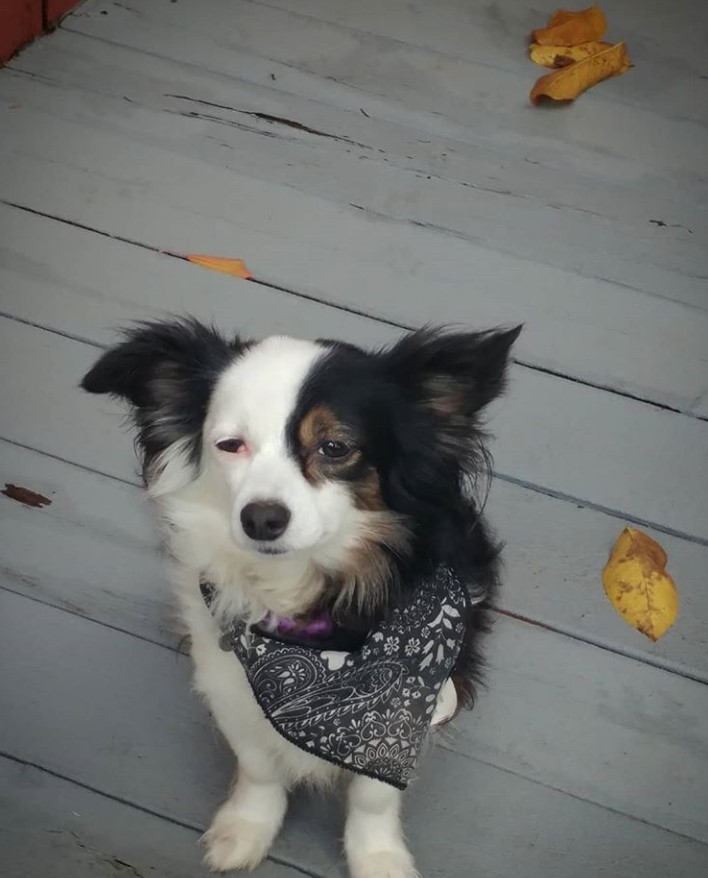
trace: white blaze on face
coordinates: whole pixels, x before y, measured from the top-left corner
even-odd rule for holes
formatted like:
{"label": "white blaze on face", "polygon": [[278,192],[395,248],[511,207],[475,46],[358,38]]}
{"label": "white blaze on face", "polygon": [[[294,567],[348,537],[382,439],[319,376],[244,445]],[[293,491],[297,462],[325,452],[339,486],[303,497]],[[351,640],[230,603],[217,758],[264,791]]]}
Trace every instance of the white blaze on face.
{"label": "white blaze on face", "polygon": [[[280,552],[310,548],[327,540],[343,528],[353,511],[349,493],[345,487],[332,482],[314,486],[307,481],[287,442],[286,429],[297,403],[299,393],[308,375],[327,349],[317,343],[282,337],[272,337],[251,348],[220,377],[214,391],[204,429],[205,451],[210,466],[216,466],[229,486],[232,505],[232,537],[240,547]],[[241,520],[242,510],[251,502],[272,502],[287,507],[291,519],[283,535],[266,546],[261,546],[245,534]],[[246,447],[238,453],[219,451],[215,444],[225,439],[241,439]]]}

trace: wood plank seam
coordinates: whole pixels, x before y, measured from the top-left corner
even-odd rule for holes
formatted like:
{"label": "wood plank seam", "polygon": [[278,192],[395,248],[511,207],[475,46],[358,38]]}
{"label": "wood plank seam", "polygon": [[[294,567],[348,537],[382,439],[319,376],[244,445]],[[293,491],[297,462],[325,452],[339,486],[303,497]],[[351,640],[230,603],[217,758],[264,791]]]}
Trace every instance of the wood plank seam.
{"label": "wood plank seam", "polygon": [[708,538],[686,533],[632,514],[626,513],[622,511],[555,490],[494,470],[493,477],[525,489],[551,497],[558,500],[574,504],[580,508],[586,508],[598,511],[617,519],[653,529],[659,532],[685,540],[699,545],[708,546]]}
{"label": "wood plank seam", "polygon": [[[164,814],[121,796],[110,793],[31,760],[24,759],[6,751],[0,750],[0,757],[21,766],[31,768],[72,785],[150,816],[155,817],[170,824],[194,833],[199,836],[204,832],[205,827]],[[308,878],[324,878],[319,874],[311,871],[282,857],[270,854],[266,859],[283,866]]]}
{"label": "wood plank seam", "polygon": [[[606,804],[599,803],[493,762],[489,762],[459,750],[439,740],[435,745],[445,751],[467,760],[491,767],[508,775],[521,778],[530,783],[590,805],[608,811],[621,817],[652,828],[668,835],[681,838],[704,847],[708,850],[708,844],[687,834],[665,827],[641,817],[621,811]],[[26,759],[4,750],[0,750],[0,756],[19,765],[31,767],[39,771],[111,800],[193,832],[201,834],[205,831],[205,827],[182,820],[143,805],[138,802],[91,785],[35,761]],[[270,854],[267,858],[277,864],[286,866],[310,878],[323,878],[319,874],[306,869],[284,858]]]}
{"label": "wood plank seam", "polygon": [[[692,410],[702,400],[703,396],[693,401],[689,407],[685,409],[658,402],[636,394],[600,383],[577,377],[564,372],[547,367],[543,367],[515,357],[512,362],[521,368],[559,378],[566,381],[606,392],[616,396],[632,400],[662,411],[666,411],[696,420],[708,422],[708,416],[703,416]],[[370,320],[404,331],[414,331],[417,327],[377,315],[373,315],[361,309],[335,302],[257,277],[246,279],[250,282],[285,294]],[[0,198],[0,204],[80,229],[95,234],[162,255],[186,261],[185,256],[142,241],[119,235],[5,199]],[[66,333],[57,333],[82,341],[86,340]],[[2,314],[10,319],[15,319],[11,314]],[[36,327],[53,331],[46,327]],[[95,346],[95,342],[86,342]]]}
{"label": "wood plank seam", "polygon": [[[247,4],[263,7],[281,15],[297,17],[312,26],[323,25],[369,39],[385,41],[404,50],[410,49],[435,56],[446,61],[456,61],[473,67],[477,66],[496,71],[500,74],[515,76],[522,82],[522,75],[518,70],[510,69],[496,63],[485,61],[477,61],[459,54],[451,53],[423,44],[399,39],[389,34],[383,34],[352,25],[317,17],[305,12],[290,10],[263,0],[244,0]],[[626,99],[616,94],[596,93],[592,98],[607,104],[621,107],[632,108],[636,105],[634,101]],[[72,27],[67,23],[66,30],[98,40],[106,39],[92,34],[84,33],[78,26]],[[680,122],[693,120],[689,117],[663,112],[661,117]],[[286,65],[310,74],[314,72],[305,66],[288,62]],[[351,89],[351,83],[331,77],[333,81]],[[132,49],[132,45],[116,41],[114,45]],[[285,63],[263,54],[262,57],[277,63]]]}
{"label": "wood plank seam", "polygon": [[[109,45],[118,49],[123,49],[134,52],[166,62],[171,63],[175,63],[175,59],[167,55],[159,54],[155,52],[140,48],[131,44],[101,36],[97,34],[81,30],[77,23],[69,20],[62,25],[62,30],[75,36],[86,40],[95,41],[96,43]],[[274,59],[267,58],[266,60],[278,66],[287,69],[291,68],[307,75],[318,76],[305,68],[301,68],[291,64]],[[220,77],[234,78],[238,82],[242,81],[251,84],[249,80],[244,80],[239,76],[234,76],[225,73],[221,70],[216,71]],[[391,121],[384,116],[382,117],[372,116],[364,111],[362,107],[358,111],[365,114],[367,118],[386,122]],[[480,189],[481,191],[498,192],[501,190],[495,188],[466,184],[475,189]],[[459,126],[453,126],[455,133],[443,135],[454,140],[458,138],[459,130]],[[347,83],[343,83],[338,80],[331,80],[348,89],[356,89],[356,86],[352,86]],[[540,161],[526,157],[524,160],[532,164],[538,165],[543,163]],[[379,99],[382,97],[376,94],[369,94],[365,92],[361,96]],[[331,109],[341,109],[339,107],[323,103],[322,106]],[[179,62],[189,67],[194,67],[195,65],[185,61]],[[689,119],[684,120],[682,117],[676,117],[676,121],[692,121]],[[406,127],[416,128],[419,126],[408,123]],[[466,138],[459,138],[461,142],[467,143]],[[453,178],[451,182],[463,182]],[[297,97],[307,98],[303,94]],[[443,177],[438,178],[446,180],[450,178]],[[518,196],[521,197],[529,197],[533,198],[535,196]],[[432,171],[425,170],[426,175]],[[283,94],[282,92],[276,91],[277,94]],[[371,148],[364,144],[365,148]],[[670,119],[675,117],[664,117]],[[687,230],[692,233],[691,229]]]}
{"label": "wood plank seam", "polygon": [[24,443],[0,435],[0,441],[26,450],[77,468],[91,474],[111,479],[120,484],[140,488],[141,484],[137,476],[137,466],[136,469],[136,481],[129,481],[113,474],[107,474],[93,468],[42,449],[38,449]]}
{"label": "wood plank seam", "polygon": [[565,627],[508,610],[497,607],[491,611],[497,614],[535,627],[539,627],[543,629],[628,659],[634,660],[644,664],[675,675],[708,686],[708,675],[694,672],[682,665],[680,666],[667,660],[656,659],[650,655],[630,648],[612,644],[599,638],[594,638],[572,630],[567,626]]}
{"label": "wood plank seam", "polygon": [[[491,611],[494,615],[502,616],[532,627],[537,627],[617,656],[656,668],[681,678],[688,679],[703,685],[708,685],[708,675],[695,672],[684,666],[680,666],[666,660],[656,659],[634,650],[600,640],[572,630],[568,627],[539,620],[495,606]],[[120,626],[114,625],[79,610],[57,605],[48,599],[31,595],[5,585],[0,585],[0,590],[44,606],[53,608],[70,616],[84,619],[100,626],[137,639],[185,657],[189,654],[184,644],[184,638],[180,638],[176,645],[171,645]],[[13,576],[12,571],[7,571],[8,575]],[[6,441],[0,437],[0,441]]]}
{"label": "wood plank seam", "polygon": [[[597,511],[624,522],[650,528],[661,533],[703,546],[708,546],[708,538],[702,537],[672,528],[666,525],[589,500],[562,492],[506,474],[494,469],[491,477],[512,484],[532,492],[541,494],[563,502],[572,503],[577,507]],[[0,312],[0,318],[32,327],[42,331],[102,350],[106,348],[98,343],[30,321],[16,318],[12,315]],[[4,435],[0,435],[0,440],[51,457],[65,463],[76,465],[75,462],[27,444],[15,441]],[[122,483],[141,487],[136,471],[136,481],[133,482],[87,466],[80,466],[87,471],[110,478]],[[261,284],[265,286],[272,286],[268,284]]]}
{"label": "wood plank seam", "polygon": [[[447,751],[470,761],[486,765],[491,764],[498,770],[515,777],[521,777],[525,779],[529,779],[543,787],[568,796],[576,800],[597,805],[597,803],[571,792],[559,788],[553,785],[533,778],[529,778],[515,770],[496,763],[488,763],[469,753],[460,750],[449,744],[437,743],[441,748]],[[670,830],[660,825],[641,817],[630,815],[604,803],[601,807],[611,813],[624,817],[628,816],[639,823],[664,832],[669,832],[677,836],[705,846],[708,851],[708,844],[689,835],[674,830]]]}
{"label": "wood plank seam", "polygon": [[[374,148],[345,136],[336,135],[310,127],[291,119],[265,113],[240,109],[223,104],[199,99],[179,94],[165,93],[163,97],[171,97],[226,110],[280,124],[326,138],[351,144],[367,150],[374,150]],[[370,217],[379,219],[386,222],[407,224],[476,243],[475,236],[469,236],[459,229],[451,229],[436,223],[419,221],[411,218],[400,217],[350,202],[350,206],[363,212]],[[583,279],[604,283],[634,291],[655,299],[670,302],[676,301],[670,297],[619,279],[605,276],[601,273],[582,270],[576,265],[572,271]],[[177,111],[161,108],[160,112],[192,119],[196,118],[245,130],[258,134],[264,133],[259,129],[228,122],[221,117],[211,114]],[[594,386],[632,398],[658,405],[672,411],[678,411],[692,416],[692,406],[688,405],[685,409],[677,408],[620,390],[616,390],[600,383],[596,384],[579,379],[590,386]],[[489,192],[502,193],[502,190],[492,187],[479,186],[439,175],[422,171],[428,178]],[[489,252],[510,255],[516,260],[525,261],[528,257],[514,252],[504,247],[487,244]],[[30,76],[37,75],[13,66],[13,73]],[[701,279],[702,275],[689,272],[684,275],[688,278]],[[685,307],[703,310],[703,308],[683,301]],[[555,262],[542,263],[548,267],[561,268]],[[560,209],[561,205],[546,202],[547,207]],[[684,228],[692,235],[692,230],[679,224],[672,224],[672,227]],[[136,103],[133,99],[124,96],[125,100]],[[77,32],[71,32],[78,36],[87,36]],[[565,374],[560,371],[556,373],[551,370],[550,374]],[[140,104],[146,109],[151,108],[146,104]],[[532,364],[524,363],[531,368],[536,368]],[[293,138],[283,138],[296,142]],[[100,42],[100,38],[91,38]],[[525,198],[529,196],[516,195]]]}
{"label": "wood plank seam", "polygon": [[[667,660],[655,659],[638,651],[616,645],[575,632],[566,627],[539,620],[495,606],[491,611],[495,615],[503,616],[533,627],[539,628],[618,656],[647,665],[685,679],[704,685],[708,685],[708,675],[692,671],[684,666],[680,666]],[[76,617],[85,619],[103,627],[185,656],[189,654],[181,639],[175,646],[170,646],[161,641],[146,636],[117,625],[112,625],[83,611],[70,609],[66,606],[59,606],[48,599],[33,596],[5,585],[0,585],[0,590]],[[12,572],[6,571],[11,576]]]}
{"label": "wood plank seam", "polygon": [[[701,385],[698,380],[701,369],[700,362],[700,352],[696,352],[699,358],[699,362],[695,364],[697,374],[695,383],[692,382],[687,391],[682,391],[680,386],[682,381],[680,373],[677,373],[674,380],[674,386],[670,387],[664,392],[657,391],[658,397],[654,395],[654,390],[651,389],[653,379],[647,378],[645,381],[641,376],[627,382],[622,379],[626,377],[620,367],[617,371],[617,382],[621,389],[636,393],[640,397],[648,397],[653,400],[658,399],[660,402],[683,409],[690,409],[689,403],[693,401],[698,394],[705,388],[705,379]],[[525,357],[525,359],[547,365],[561,373],[565,373],[569,372],[573,374],[579,373],[582,377],[586,377],[592,382],[614,385],[616,381],[612,378],[608,379],[603,373],[605,371],[601,366],[599,369],[593,368],[589,362],[587,368],[580,368],[581,363],[574,363],[572,350],[565,350],[560,358],[562,363],[557,362],[556,354],[545,355],[543,349],[538,351],[534,350],[532,354]],[[366,140],[365,134],[357,129],[349,130],[344,123],[337,125],[328,126],[327,121],[327,115],[311,118],[307,115],[303,115],[295,110],[289,114],[289,119],[303,119],[319,130],[324,129],[325,133],[331,131],[339,131],[346,132],[350,135],[351,139]],[[159,110],[163,108],[159,102],[161,94],[170,92],[166,83],[162,88],[158,88],[159,95],[154,99],[158,101],[157,108],[154,104],[154,100],[141,101],[138,93],[134,92],[134,90],[129,90],[132,102],[140,105],[140,109],[135,109],[135,114],[139,114],[148,113],[152,110]],[[153,232],[133,234],[133,230],[129,227],[126,229],[120,228],[114,228],[114,223],[110,220],[105,223],[100,221],[94,222],[93,225],[103,226],[113,231],[121,231],[130,236],[139,238],[144,241],[154,240],[153,236]],[[282,271],[279,271],[274,264],[273,272],[278,275],[278,279],[286,286],[302,286],[310,291],[310,284],[292,280],[292,278],[288,276],[284,278]],[[392,316],[396,319],[404,323],[411,322],[420,322],[425,319],[425,315],[412,318],[405,312],[401,313],[400,308],[392,312]],[[626,347],[622,342],[621,338],[617,338],[612,344],[610,348],[619,360],[627,358],[627,351],[623,354],[620,352]],[[283,105],[279,106],[277,102],[273,106],[271,101],[265,108],[272,114],[276,114],[280,117],[288,115],[287,108]],[[364,305],[356,296],[348,295],[344,299],[355,305],[376,311],[378,310],[371,301]],[[114,95],[110,89],[106,90],[105,83],[102,87],[98,89],[97,93],[106,94],[109,99],[115,99],[120,100],[120,91],[129,89],[119,89]],[[637,333],[636,344],[645,356],[650,356],[650,351],[647,349],[641,333]],[[259,102],[234,99],[233,103],[237,106],[259,106]],[[513,315],[513,301],[505,304],[503,313],[498,319],[505,319],[508,313]],[[327,291],[324,296],[329,299],[329,288],[319,283],[315,283],[315,292],[321,289]],[[342,207],[340,211],[345,222],[356,222],[356,220],[346,216],[346,208]],[[72,91],[78,89],[79,92],[84,92],[82,84],[74,82],[70,87]],[[341,152],[338,148],[329,146],[326,151],[328,156]],[[563,284],[549,284],[546,289],[556,289],[556,298],[558,294],[558,287],[563,287]],[[625,293],[621,289],[617,289],[616,291],[620,304]],[[163,116],[159,123],[171,126],[178,123],[170,121],[166,121]],[[54,207],[53,212],[60,214],[67,213],[60,207]],[[535,333],[536,321],[529,318],[529,323]],[[686,311],[683,316],[683,321],[690,321],[690,314]],[[159,112],[153,112],[151,118],[154,122],[160,114]],[[41,201],[35,201],[35,205],[41,209],[45,209]],[[653,302],[647,310],[651,311],[657,307],[657,303]],[[458,221],[447,223],[455,228],[459,228]],[[307,148],[314,148],[310,142],[314,138],[308,137]],[[659,376],[658,385],[663,387],[664,378]],[[20,196],[13,200],[24,202],[28,200]],[[666,327],[668,332],[671,333],[672,323],[667,323]],[[80,214],[76,215],[72,212],[73,218],[84,219]],[[661,332],[661,328],[654,325],[652,331],[657,331]],[[585,350],[585,355],[592,359],[592,353]],[[226,171],[217,160],[216,164],[222,171]],[[215,140],[210,134],[205,139],[210,141]],[[310,195],[309,184],[305,184],[305,189]],[[324,152],[322,147],[318,147],[318,155]],[[246,137],[240,132],[233,136],[242,137]],[[698,414],[706,415],[706,410],[701,410]],[[258,171],[255,176],[259,181],[261,178]],[[657,284],[665,289],[668,284]],[[639,308],[639,314],[645,313],[644,309]],[[223,106],[227,105],[230,101],[224,100]],[[402,230],[394,234],[406,234]],[[568,266],[563,263],[565,269],[572,270]],[[227,135],[227,139],[231,142],[231,135]],[[630,366],[629,375],[634,374]],[[200,123],[196,123],[195,128],[197,130]],[[304,143],[300,140],[300,146],[304,147]],[[281,157],[279,152],[277,156],[279,162]],[[661,369],[660,376],[666,374]],[[601,349],[601,345],[599,345],[594,349]],[[43,72],[41,67],[38,67],[39,72]],[[198,90],[194,89],[194,93],[199,94]],[[134,100],[137,93],[138,95],[138,100]],[[270,265],[267,261],[261,264]],[[557,261],[552,260],[554,264],[558,264]],[[625,294],[630,295],[629,289]],[[225,146],[221,142],[218,146]],[[452,319],[454,319],[454,312],[452,312]],[[185,89],[190,95],[192,92]],[[344,161],[349,161],[341,156]],[[211,165],[211,160],[206,163]],[[667,383],[672,383],[667,378]],[[251,139],[253,135],[247,135]],[[279,147],[271,147],[277,150]],[[629,260],[633,263],[637,260]],[[601,270],[599,274],[605,274]],[[647,362],[652,363],[651,358]],[[705,373],[705,367],[703,367],[703,373]],[[268,268],[269,274],[272,269]],[[263,95],[264,101],[267,97]],[[384,310],[385,315],[388,308]],[[215,100],[210,103],[217,103]],[[218,95],[213,95],[213,97],[218,97]],[[272,101],[277,100],[272,97]],[[677,254],[673,254],[675,259]],[[635,298],[639,295],[635,293]],[[653,323],[653,319],[648,322]],[[231,163],[226,162],[227,166]],[[614,374],[612,369],[609,371]],[[544,269],[546,264],[544,260]],[[524,312],[524,318],[527,312]],[[62,80],[59,75],[58,79]],[[607,305],[607,301],[603,304]],[[601,337],[597,341],[601,341]]]}
{"label": "wood plank seam", "polygon": [[[563,209],[601,217],[605,215],[575,205],[551,202],[540,196],[511,191],[503,187],[475,183],[453,176],[447,176],[428,168],[417,168],[401,164],[400,169],[424,175],[428,178],[491,194],[510,196],[539,203],[557,210]],[[228,105],[196,98],[181,94],[163,93],[162,97],[168,97],[251,116],[275,124],[279,124],[326,138],[354,145],[372,152],[384,152],[380,149],[345,136],[333,135],[282,116],[245,110]],[[147,52],[90,34],[64,26],[63,30],[75,37],[152,57],[153,53]],[[225,124],[258,134],[264,134],[263,129],[236,125],[219,116],[179,112],[160,107],[158,111],[170,115],[181,115],[187,118],[204,118],[219,124]],[[693,230],[684,224],[676,223],[668,224],[660,220],[648,220],[659,227],[680,228],[693,235]],[[31,71],[23,69],[15,63],[9,66],[13,73],[30,77],[37,75]],[[640,288],[641,292],[653,298],[664,299],[672,302],[677,300],[652,291]],[[355,111],[319,103],[320,108],[350,114]],[[136,103],[144,109],[153,109],[151,105],[123,95],[123,99],[131,103]],[[109,97],[111,93],[100,90],[95,90],[86,85],[85,90],[91,93]],[[296,137],[285,137],[280,133],[277,138],[296,143],[303,143]],[[172,65],[178,62],[168,57],[153,56],[159,60]],[[238,76],[234,80],[247,87],[254,84]],[[272,95],[281,98],[288,94],[271,88]],[[525,158],[527,162],[538,166],[541,162]],[[385,124],[394,124],[385,119],[372,118],[376,121],[381,121]],[[371,116],[359,107],[359,111],[371,120]],[[47,84],[56,85],[55,80],[47,79]],[[361,210],[370,210],[362,206],[351,204]],[[311,102],[306,96],[297,95],[303,100]],[[623,284],[630,289],[639,289],[629,284]],[[581,275],[593,279],[594,274]],[[432,141],[419,140],[420,144]],[[689,277],[701,277],[689,273]],[[689,303],[684,303],[691,307],[698,307]],[[388,214],[379,214],[387,219]]]}
{"label": "wood plank seam", "polygon": [[[432,222],[397,216],[350,202],[349,206],[362,212],[368,216],[386,223],[404,225],[409,225],[456,238],[476,244],[476,239],[459,229],[451,228]],[[576,265],[573,270],[577,276],[590,280],[599,281],[638,292],[649,297],[665,301],[673,301],[668,297],[635,285],[615,279],[606,277],[599,273],[583,271]],[[491,251],[512,257],[522,262],[532,262],[529,257],[514,252],[507,248],[487,243],[486,247]],[[684,303],[686,307],[697,310],[704,310],[696,306]],[[700,279],[700,275],[688,274],[690,278]],[[553,203],[547,203],[547,207],[555,207]],[[436,175],[436,179],[446,179]],[[224,121],[217,118],[215,121]]]}

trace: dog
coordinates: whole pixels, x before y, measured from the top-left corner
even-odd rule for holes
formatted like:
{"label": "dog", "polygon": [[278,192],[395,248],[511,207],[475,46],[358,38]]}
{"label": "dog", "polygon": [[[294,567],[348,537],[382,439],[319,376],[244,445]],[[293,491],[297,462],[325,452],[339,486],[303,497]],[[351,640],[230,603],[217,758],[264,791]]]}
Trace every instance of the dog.
{"label": "dog", "polygon": [[163,524],[176,592],[191,646],[195,685],[237,757],[237,780],[203,838],[206,863],[215,871],[254,868],[266,857],[283,822],[289,789],[300,782],[322,787],[346,780],[347,811],[343,844],[352,878],[413,878],[418,874],[403,835],[400,817],[401,791],[413,775],[420,748],[441,709],[445,717],[472,704],[482,668],[479,639],[487,629],[499,579],[499,548],[482,516],[491,471],[482,419],[483,409],[504,391],[510,350],[522,327],[475,332],[428,329],[412,332],[388,347],[371,353],[345,342],[272,337],[256,342],[228,336],[190,317],[137,324],[81,380],[86,392],[111,395],[129,402],[146,486]]}

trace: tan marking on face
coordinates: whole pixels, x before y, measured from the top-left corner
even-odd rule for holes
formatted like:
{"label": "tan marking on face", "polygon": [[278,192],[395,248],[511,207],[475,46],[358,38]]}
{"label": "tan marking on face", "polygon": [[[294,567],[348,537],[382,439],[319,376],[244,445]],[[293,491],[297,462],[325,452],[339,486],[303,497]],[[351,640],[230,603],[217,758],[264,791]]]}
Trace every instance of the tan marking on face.
{"label": "tan marking on face", "polygon": [[336,438],[337,434],[343,429],[335,414],[327,406],[315,406],[302,419],[299,426],[299,439],[302,449],[308,451],[313,449],[326,439]]}
{"label": "tan marking on face", "polygon": [[380,480],[378,474],[374,468],[369,467],[363,477],[350,482],[350,488],[356,507],[360,509],[371,511],[382,511],[386,510],[386,505],[382,497]]}
{"label": "tan marking on face", "polygon": [[361,459],[361,453],[356,447],[346,459],[329,459],[317,451],[324,441],[337,441],[352,446],[352,438],[349,428],[340,421],[331,409],[325,406],[317,406],[309,411],[300,422],[298,436],[304,475],[312,484],[320,484],[330,478],[346,474],[347,470],[355,466]]}
{"label": "tan marking on face", "polygon": [[390,511],[371,512],[367,524],[360,534],[357,544],[350,550],[344,563],[338,567],[333,584],[336,591],[334,611],[354,608],[361,612],[372,612],[384,604],[395,570],[391,553],[400,557],[408,553],[411,535],[402,516]]}

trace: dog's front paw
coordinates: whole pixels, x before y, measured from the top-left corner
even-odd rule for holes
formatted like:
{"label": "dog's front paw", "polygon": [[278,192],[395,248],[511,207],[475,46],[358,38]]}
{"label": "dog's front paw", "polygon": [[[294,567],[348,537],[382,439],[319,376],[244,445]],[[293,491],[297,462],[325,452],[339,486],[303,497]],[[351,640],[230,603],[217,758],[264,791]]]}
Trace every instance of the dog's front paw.
{"label": "dog's front paw", "polygon": [[201,839],[206,850],[205,861],[211,870],[218,872],[233,870],[248,870],[255,869],[267,855],[272,843],[277,829],[268,824],[255,822],[236,815],[219,811],[209,829]]}
{"label": "dog's front paw", "polygon": [[351,878],[421,878],[415,867],[412,857],[407,851],[360,853],[349,858]]}

